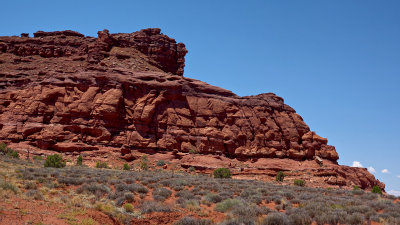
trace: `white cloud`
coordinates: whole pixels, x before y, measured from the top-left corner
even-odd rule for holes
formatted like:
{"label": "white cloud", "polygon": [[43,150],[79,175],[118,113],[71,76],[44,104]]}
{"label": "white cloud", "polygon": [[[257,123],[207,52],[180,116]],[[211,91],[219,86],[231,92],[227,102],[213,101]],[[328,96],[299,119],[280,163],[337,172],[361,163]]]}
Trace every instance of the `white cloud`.
{"label": "white cloud", "polygon": [[396,196],[400,196],[400,191],[395,190],[391,190],[386,192],[388,193],[388,194]]}
{"label": "white cloud", "polygon": [[358,167],[362,168],[364,166],[358,161],[353,161],[352,167]]}
{"label": "white cloud", "polygon": [[367,168],[370,173],[376,173],[376,170],[372,167],[371,166]]}
{"label": "white cloud", "polygon": [[399,175],[396,177],[400,179],[400,175]]}
{"label": "white cloud", "polygon": [[380,172],[385,173],[389,173],[389,170],[388,169],[384,169]]}

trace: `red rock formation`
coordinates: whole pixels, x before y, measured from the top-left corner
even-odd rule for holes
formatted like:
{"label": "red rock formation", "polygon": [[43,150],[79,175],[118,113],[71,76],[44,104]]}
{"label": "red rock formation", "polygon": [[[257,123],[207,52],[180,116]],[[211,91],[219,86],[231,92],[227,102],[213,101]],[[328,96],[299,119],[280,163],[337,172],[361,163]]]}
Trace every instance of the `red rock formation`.
{"label": "red rock formation", "polygon": [[[42,57],[68,57],[75,56],[74,60],[86,60],[91,63],[98,63],[103,59],[111,56],[110,50],[114,47],[118,47],[118,49],[129,49],[133,48],[146,56],[147,63],[165,72],[183,76],[185,61],[184,57],[187,52],[184,43],[176,43],[176,41],[160,33],[160,29],[153,29],[151,28],[128,34],[114,34],[110,35],[108,30],[98,31],[98,38],[85,37],[81,34],[77,32],[68,30],[64,31],[47,32],[39,31],[34,34],[34,38],[25,37],[1,37],[0,42],[0,52],[5,53],[10,53],[19,56],[30,56],[39,55]],[[124,56],[130,58],[129,54]]]}
{"label": "red rock formation", "polygon": [[[301,161],[310,160],[317,156],[328,162],[334,176],[323,181],[329,184],[350,185],[348,177],[352,177],[359,186],[367,188],[377,184],[384,186],[366,171],[354,168],[348,169],[336,165],[338,155],[334,147],[327,144],[327,139],[319,136],[310,130],[301,117],[279,97],[271,93],[254,96],[240,97],[227,90],[209,85],[200,81],[183,77],[184,57],[187,52],[184,45],[160,33],[160,29],[146,29],[130,34],[111,34],[106,30],[98,32],[98,38],[91,38],[72,31],[48,32],[36,32],[34,38],[22,37],[0,37],[0,88],[0,139],[11,141],[16,143],[26,141],[39,148],[63,152],[92,151],[107,147],[119,148],[121,156],[127,159],[136,151],[186,153],[192,150],[204,155],[219,155],[226,158],[248,159],[275,158]],[[346,175],[361,170],[360,174],[369,178]]]}

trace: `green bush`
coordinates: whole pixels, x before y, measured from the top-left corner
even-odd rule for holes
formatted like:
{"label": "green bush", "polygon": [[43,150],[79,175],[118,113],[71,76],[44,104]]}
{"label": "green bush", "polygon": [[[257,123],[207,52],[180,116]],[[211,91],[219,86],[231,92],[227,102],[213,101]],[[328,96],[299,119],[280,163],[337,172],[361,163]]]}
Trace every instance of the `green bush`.
{"label": "green bush", "polygon": [[83,161],[83,158],[80,154],[77,159],[76,165],[81,166]]}
{"label": "green bush", "polygon": [[276,181],[282,182],[284,180],[285,174],[281,171],[279,171],[276,176]]}
{"label": "green bush", "polygon": [[305,181],[300,179],[296,179],[295,181],[294,179],[294,185],[300,186],[304,187],[302,186],[305,186]]}
{"label": "green bush", "polygon": [[376,186],[374,186],[371,191],[373,193],[382,194],[382,191],[380,187]]}
{"label": "green bush", "polygon": [[15,151],[10,148],[8,148],[7,151],[7,155],[14,158],[19,158],[19,153]]}
{"label": "green bush", "polygon": [[230,170],[227,168],[217,168],[219,169],[215,169],[213,173],[214,174],[214,178],[231,178],[232,175],[231,174]]}
{"label": "green bush", "polygon": [[128,203],[126,204],[124,204],[124,208],[126,212],[133,212],[134,209],[132,204]]}
{"label": "green bush", "polygon": [[130,170],[131,169],[129,165],[125,163],[123,166],[123,170]]}
{"label": "green bush", "polygon": [[61,168],[66,166],[66,164],[65,162],[60,155],[56,154],[55,154],[47,157],[44,164],[44,167],[48,167]]}
{"label": "green bush", "polygon": [[0,142],[0,153],[6,155],[10,157],[17,158],[19,158],[19,153],[10,148],[9,147],[8,149],[6,144],[2,142],[1,144]]}
{"label": "green bush", "polygon": [[106,162],[96,162],[96,168],[109,168]]}
{"label": "green bush", "polygon": [[158,166],[164,166],[165,165],[165,161],[163,160],[158,160],[156,164]]}
{"label": "green bush", "polygon": [[196,171],[195,167],[189,167],[188,170],[190,172],[195,172]]}
{"label": "green bush", "polygon": [[360,187],[356,185],[354,187],[353,185],[353,190],[360,190]]}
{"label": "green bush", "polygon": [[1,142],[0,145],[0,152],[5,153],[6,153],[6,149],[7,145],[5,143]]}

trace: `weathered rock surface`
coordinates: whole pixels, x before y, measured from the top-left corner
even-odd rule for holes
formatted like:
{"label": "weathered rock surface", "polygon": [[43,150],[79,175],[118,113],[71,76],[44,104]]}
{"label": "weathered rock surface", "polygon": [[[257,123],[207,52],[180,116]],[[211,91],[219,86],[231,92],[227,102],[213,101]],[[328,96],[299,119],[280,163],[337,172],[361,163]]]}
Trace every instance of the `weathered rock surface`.
{"label": "weathered rock surface", "polygon": [[[97,151],[103,148],[120,149],[120,157],[127,159],[134,159],[134,153],[140,151],[150,153],[171,152],[175,154],[192,152],[229,159],[252,160],[263,159],[287,159],[295,162],[310,161],[320,167],[313,159],[317,157],[328,165],[330,175],[322,181],[332,185],[347,186],[355,184],[367,188],[377,185],[385,187],[364,169],[337,166],[338,155],[334,147],[327,144],[327,139],[319,136],[310,130],[301,117],[279,97],[271,93],[254,96],[240,97],[229,91],[192,79],[183,77],[184,57],[187,52],[184,45],[160,33],[160,29],[146,29],[138,32],[127,34],[111,34],[106,30],[98,32],[98,38],[85,37],[74,31],[40,32],[34,33],[34,38],[25,37],[0,37],[0,139],[16,143],[27,142],[37,148],[66,152]],[[204,168],[212,168],[205,163]]]}

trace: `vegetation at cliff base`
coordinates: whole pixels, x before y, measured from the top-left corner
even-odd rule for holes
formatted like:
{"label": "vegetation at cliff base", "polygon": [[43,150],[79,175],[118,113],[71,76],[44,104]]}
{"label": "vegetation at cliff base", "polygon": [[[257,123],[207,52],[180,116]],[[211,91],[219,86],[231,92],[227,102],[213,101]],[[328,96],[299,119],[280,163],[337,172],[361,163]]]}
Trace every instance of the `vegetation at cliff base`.
{"label": "vegetation at cliff base", "polygon": [[213,173],[215,179],[216,178],[231,178],[232,175],[229,169],[227,168],[217,168],[219,169],[215,169]]}
{"label": "vegetation at cliff base", "polygon": [[[142,170],[139,166],[136,170],[106,169],[92,168],[71,163],[67,166],[60,155],[49,155],[46,160],[49,167],[43,167],[42,160],[26,160],[0,155],[0,197],[6,202],[11,202],[11,199],[26,199],[33,204],[56,205],[59,209],[70,210],[55,216],[69,224],[97,224],[93,222],[86,223],[90,217],[84,217],[90,209],[106,215],[102,218],[110,218],[120,224],[152,224],[156,214],[161,221],[167,218],[170,224],[206,224],[213,225],[246,224],[262,225],[267,224],[288,224],[292,225],[315,224],[400,224],[400,199],[384,193],[378,186],[370,190],[346,190],[327,188],[316,188],[306,187],[306,182],[300,179],[291,181],[292,185],[284,185],[280,182],[269,182],[253,180],[223,179],[233,176],[228,168],[217,168],[213,177],[204,174],[188,173],[184,170],[168,171],[154,165],[147,161],[148,170]],[[109,165],[99,162],[98,167],[103,168]],[[0,202],[0,214],[6,212],[1,210],[5,205]],[[100,225],[103,221],[97,221]]]}
{"label": "vegetation at cliff base", "polygon": [[61,155],[57,154],[55,154],[47,157],[44,164],[44,167],[48,167],[61,168],[66,166],[66,162],[62,159]]}

